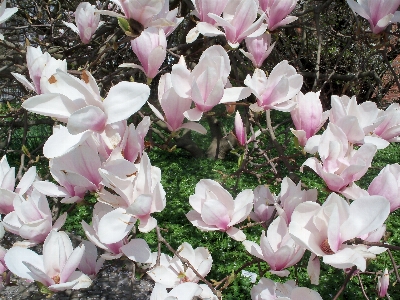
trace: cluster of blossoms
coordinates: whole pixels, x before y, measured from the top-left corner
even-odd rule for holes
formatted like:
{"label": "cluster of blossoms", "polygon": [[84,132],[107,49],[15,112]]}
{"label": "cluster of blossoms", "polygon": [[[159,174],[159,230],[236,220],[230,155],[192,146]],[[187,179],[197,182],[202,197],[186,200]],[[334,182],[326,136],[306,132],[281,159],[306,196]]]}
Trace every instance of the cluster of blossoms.
{"label": "cluster of blossoms", "polygon": [[[201,179],[188,200],[193,209],[186,214],[188,221],[203,231],[222,231],[235,241],[241,242],[248,252],[269,265],[271,275],[289,276],[288,268],[298,263],[307,249],[311,254],[307,270],[313,284],[318,284],[320,271],[320,256],[324,263],[343,270],[355,266],[362,271],[366,270],[367,261],[386,249],[361,243],[380,241],[386,230],[384,223],[391,212],[400,207],[400,168],[398,164],[385,167],[365,192],[354,183],[366,173],[377,150],[400,141],[400,107],[396,103],[383,111],[370,101],[358,105],[355,98],[332,96],[331,111],[323,111],[318,92],[302,93],[303,77],[285,60],[276,65],[268,75],[260,68],[274,47],[269,33],[297,19],[289,15],[296,6],[297,0],[223,0],[192,0],[198,22],[186,37],[188,43],[194,42],[200,34],[207,37],[224,36],[231,47],[236,49],[244,40],[248,51],[241,51],[255,66],[253,75],[248,74],[241,87],[233,87],[229,80],[231,65],[227,50],[219,45],[210,46],[202,53],[196,66],[190,70],[183,55],[168,74],[163,72],[158,81],[158,101],[163,113],[154,105],[147,105],[172,133],[187,128],[205,135],[206,129],[197,122],[218,104],[236,102],[254,95],[257,101],[249,107],[254,112],[277,110],[290,113],[295,127],[292,131],[304,151],[319,156],[306,159],[303,165],[311,168],[321,177],[332,192],[322,204],[318,202],[316,190],[304,190],[287,177],[282,180],[280,193],[276,196],[264,185],[242,191],[235,198],[215,180]],[[53,291],[88,287],[104,262],[125,256],[131,260],[148,266],[147,274],[156,282],[151,299],[191,299],[195,296],[205,299],[217,299],[216,293],[206,284],[200,284],[212,268],[212,256],[206,248],[183,243],[173,257],[160,253],[153,253],[144,239],[132,238],[131,233],[134,227],[144,234],[157,228],[157,221],[153,215],[166,208],[166,194],[161,183],[161,170],[152,165],[146,152],[144,139],[151,125],[150,118],[146,116],[135,126],[126,120],[147,104],[150,93],[149,85],[133,82],[121,82],[112,87],[105,98],[90,71],[82,70],[80,79],[68,73],[66,60],[56,60],[38,47],[28,46],[26,60],[31,81],[21,74],[12,74],[29,92],[37,94],[23,102],[22,107],[31,112],[50,117],[66,125],[55,125],[52,136],[45,143],[43,153],[49,160],[50,171],[55,183],[41,180],[32,166],[16,184],[15,169],[10,167],[5,156],[0,162],[0,213],[5,215],[0,228],[0,236],[6,230],[24,238],[10,249],[0,249],[0,270],[7,270],[30,281],[38,281]],[[143,29],[130,43],[141,65],[126,63],[119,66],[137,68],[144,72],[150,83],[159,74],[167,52],[167,38],[184,18],[177,18],[178,10],[169,10],[169,1],[157,0],[145,1],[113,0],[121,14],[114,10],[98,10],[87,2],[79,4],[75,13],[75,24],[65,22],[87,45],[100,25],[100,14],[136,21]],[[89,191],[97,196],[90,225],[82,220],[82,226],[88,239],[74,249],[68,235],[61,230],[67,214],[60,215],[54,223],[47,196],[59,198],[62,203],[76,203],[82,201]],[[262,277],[251,293],[252,299],[322,299],[318,293],[289,281],[283,284]],[[375,15],[374,1],[347,1],[355,12],[369,20],[373,32],[378,33],[398,17],[391,7],[398,8],[399,1]],[[259,243],[247,240],[244,230],[238,226],[248,218],[265,227]],[[241,117],[238,112],[235,119],[236,135],[241,145],[249,144],[257,139],[259,132],[248,139]],[[7,9],[4,0],[0,8],[0,23],[17,11]],[[379,280],[381,295],[385,295],[388,285],[388,275],[386,271]],[[43,242],[43,255],[39,255],[28,248]],[[98,258],[96,247],[105,251]],[[321,135],[316,134],[330,121]]]}

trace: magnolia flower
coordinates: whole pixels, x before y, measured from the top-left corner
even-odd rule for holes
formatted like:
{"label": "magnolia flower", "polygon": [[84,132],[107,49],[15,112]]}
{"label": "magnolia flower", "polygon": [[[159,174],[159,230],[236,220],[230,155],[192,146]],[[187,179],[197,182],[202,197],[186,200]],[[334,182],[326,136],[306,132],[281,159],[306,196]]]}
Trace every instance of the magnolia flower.
{"label": "magnolia flower", "polygon": [[103,23],[100,23],[100,14],[96,14],[96,9],[94,5],[92,5],[88,2],[81,2],[77,7],[75,13],[75,21],[77,25],[63,21],[64,25],[65,25],[71,29],[80,36],[82,43],[87,44],[89,43],[94,33],[97,29]]}
{"label": "magnolia flower", "polygon": [[123,157],[130,162],[134,163],[141,158],[145,149],[144,139],[150,127],[150,117],[145,116],[139,124],[135,128],[134,124],[130,124],[128,128],[126,129],[120,146],[122,153]]}
{"label": "magnolia flower", "polygon": [[388,200],[381,196],[372,196],[362,197],[354,201],[349,205],[345,200],[333,192],[322,205],[312,202],[305,202],[298,205],[293,212],[291,221],[289,225],[289,232],[295,242],[301,246],[306,248],[318,256],[323,256],[323,262],[337,268],[345,269],[356,265],[361,271],[365,271],[366,265],[366,258],[375,258],[374,251],[378,249],[369,249],[364,245],[351,245],[343,243],[357,237],[361,238],[375,230],[380,229],[390,213],[390,205]]}
{"label": "magnolia flower", "polygon": [[18,195],[15,197],[13,202],[14,210],[5,216],[3,220],[3,224],[6,230],[18,235],[28,240],[24,242],[28,247],[43,242],[46,238],[51,230],[58,230],[62,227],[66,220],[67,214],[65,213],[58,218],[56,222],[52,226],[52,216],[48,202],[45,196],[36,190],[33,190],[32,194],[25,199]]}
{"label": "magnolia flower", "polygon": [[301,91],[293,98],[297,103],[296,107],[290,112],[293,122],[295,126],[296,130],[291,129],[292,133],[296,136],[301,146],[304,147],[307,141],[310,137],[315,135],[320,129],[325,122],[329,115],[329,111],[323,112],[321,101],[319,100],[320,92],[314,93],[315,92],[310,92],[304,95]]}
{"label": "magnolia flower", "polygon": [[136,38],[131,41],[131,46],[133,51],[136,55],[140,62],[142,66],[136,64],[130,63],[125,63],[120,65],[120,67],[127,67],[138,68],[144,72],[148,78],[153,79],[158,73],[161,66],[164,61],[166,56],[166,52],[167,44],[165,33],[161,28],[147,28]]}
{"label": "magnolia flower", "polygon": [[374,129],[373,134],[389,142],[400,142],[400,105],[397,103],[393,103],[384,111],[380,111],[376,123],[379,125]]}
{"label": "magnolia flower", "polygon": [[[114,225],[118,230],[110,233],[109,237],[104,237],[102,241],[108,243],[113,243],[122,239],[125,234],[133,227],[134,222],[125,222],[125,218],[139,219],[140,223],[138,227],[141,232],[148,232],[157,226],[157,220],[151,216],[152,213],[162,211],[165,207],[165,192],[161,184],[161,172],[159,168],[152,166],[146,153],[144,153],[137,171],[128,177],[123,178],[116,176],[104,169],[100,169],[99,172],[103,179],[103,184],[115,192],[115,194],[109,193],[106,188],[101,190],[99,200],[117,208],[115,211],[111,212],[110,220],[104,221],[105,229],[113,230]],[[119,214],[123,216],[119,219],[117,218]]]}
{"label": "magnolia flower", "polygon": [[382,298],[386,297],[388,288],[389,286],[389,275],[387,267],[384,271],[382,276],[378,276],[378,280],[377,287],[378,295],[381,299]]}
{"label": "magnolia flower", "polygon": [[214,15],[220,16],[228,3],[228,0],[221,0],[217,1],[213,0],[191,0],[196,10],[192,13],[199,18],[200,22],[196,24],[196,26],[189,31],[186,37],[186,42],[191,43],[196,40],[200,33],[199,28],[209,28],[211,24],[212,26],[216,26],[216,21],[212,18],[207,15],[211,13]]}
{"label": "magnolia flower", "polygon": [[256,187],[254,191],[254,211],[250,212],[249,217],[256,222],[265,222],[269,220],[273,215],[275,208],[275,204],[277,201],[277,197],[271,193],[269,188],[265,185],[261,185]]}
{"label": "magnolia flower", "polygon": [[[15,8],[6,8],[6,6],[7,0],[3,0],[0,5],[0,24],[5,22],[6,21],[14,14],[18,11],[18,8],[14,7]],[[0,40],[4,40],[4,37],[1,33],[0,36]]]}
{"label": "magnolia flower", "polygon": [[162,14],[162,11],[165,5],[165,0],[150,0],[146,1],[134,0],[112,0],[115,4],[119,6],[124,14],[124,15],[119,14],[112,11],[103,10],[99,11],[99,13],[116,17],[120,17],[128,19],[132,19],[136,21],[141,24],[142,28],[153,27],[162,27],[173,26],[178,25],[172,22],[176,20],[171,20],[170,16]]}
{"label": "magnolia flower", "polygon": [[356,199],[363,196],[376,195],[385,197],[390,203],[390,211],[392,212],[396,210],[400,207],[400,164],[393,164],[391,165],[386,165],[380,172],[372,181],[369,186],[367,191],[362,189],[354,183],[344,190],[343,191],[343,195],[350,199]]}
{"label": "magnolia flower", "polygon": [[51,84],[49,80],[56,71],[58,69],[65,72],[67,71],[67,65],[66,60],[60,60],[52,58],[48,52],[42,53],[40,47],[35,48],[31,46],[28,46],[26,55],[28,71],[33,84],[27,80],[25,76],[17,73],[11,73],[15,78],[17,80],[22,84],[29,90],[34,91],[38,94],[48,92],[47,86]]}
{"label": "magnolia flower", "polygon": [[299,93],[303,83],[303,77],[299,74],[297,74],[294,67],[290,66],[286,60],[284,60],[274,67],[268,78],[263,70],[257,69],[254,72],[253,76],[247,75],[244,84],[249,87],[257,99],[257,103],[250,106],[251,109],[257,111],[270,109],[274,109],[284,111],[290,111],[295,107],[296,103],[292,99],[295,95]]}
{"label": "magnolia flower", "polygon": [[193,100],[196,106],[192,109],[187,110],[183,115],[191,121],[199,121],[203,113],[209,111],[215,106],[220,103],[235,102],[250,96],[250,91],[248,88],[238,87],[225,88],[228,84],[228,78],[231,68],[229,58],[224,48],[219,45],[215,45],[206,49],[202,54],[198,63],[191,72],[187,67],[183,56],[180,61],[172,67],[171,78],[172,85],[176,93],[183,98],[189,98]]}
{"label": "magnolia flower", "polygon": [[[164,4],[163,7],[159,13],[154,17],[155,23],[168,23],[169,21],[170,25],[168,26],[163,26],[161,27],[165,33],[165,36],[168,37],[184,19],[183,17],[178,18],[176,17],[178,13],[178,7],[174,9],[171,12],[169,9],[169,0],[164,0]],[[168,24],[164,24],[162,25],[166,25]]]}
{"label": "magnolia flower", "polygon": [[37,179],[36,167],[30,167],[25,173],[16,187],[15,186],[16,179],[15,176],[15,168],[9,166],[6,156],[3,156],[0,162],[0,214],[7,214],[14,211],[13,201],[15,197],[21,196],[25,194],[30,194],[32,190],[32,186],[33,182]]}
{"label": "magnolia flower", "polygon": [[82,245],[74,249],[70,240],[66,233],[52,230],[44,241],[43,250],[43,255],[39,255],[31,250],[20,247],[14,247],[8,250],[5,256],[5,261],[7,266],[11,272],[20,277],[32,281],[37,281],[48,287],[52,291],[56,292],[68,289],[78,289],[90,287],[92,281],[88,276],[76,270],[84,253],[85,247]]}
{"label": "magnolia flower", "polygon": [[265,278],[261,278],[258,284],[254,286],[251,290],[251,299],[254,300],[304,300],[322,300],[322,297],[316,292],[310,289],[303,287],[297,287],[294,280],[290,280],[284,283],[277,283],[269,279]]}
{"label": "magnolia flower", "polygon": [[245,40],[247,48],[249,52],[246,52],[242,49],[238,49],[249,59],[250,59],[253,64],[256,68],[260,68],[262,65],[265,59],[269,56],[275,45],[275,43],[271,45],[271,36],[269,33],[265,33],[257,37],[247,37]]}
{"label": "magnolia flower", "polygon": [[161,76],[158,87],[158,96],[159,102],[163,111],[165,115],[163,116],[159,110],[151,104],[149,102],[148,104],[157,117],[161,119],[167,126],[171,132],[177,131],[185,128],[193,130],[202,134],[206,134],[206,129],[198,123],[194,122],[189,122],[183,123],[185,117],[184,115],[185,111],[190,110],[192,100],[188,98],[184,98],[178,95],[172,85],[171,74],[168,73]]}
{"label": "magnolia flower", "polygon": [[298,19],[294,16],[288,16],[294,9],[297,3],[297,0],[258,0],[261,9],[266,15],[266,22],[268,25],[268,30],[273,31],[279,27],[286,25]]}
{"label": "magnolia flower", "polygon": [[244,241],[243,244],[249,253],[267,262],[272,270],[271,273],[280,276],[288,276],[290,271],[284,270],[294,265],[304,256],[305,249],[296,244],[289,234],[288,227],[284,218],[278,216],[270,225],[267,230],[267,237],[263,230],[260,241],[260,245],[250,241]]}
{"label": "magnolia flower", "polygon": [[340,97],[333,95],[331,99],[331,108],[329,117],[330,123],[334,124],[342,129],[342,131],[346,134],[348,141],[354,144],[359,144],[370,143],[376,145],[380,150],[386,147],[390,144],[377,134],[370,134],[383,122],[384,118],[378,118],[383,112],[379,109],[378,109],[375,103],[368,101],[358,104],[354,95],[351,99],[345,95]]}
{"label": "magnolia flower", "polygon": [[185,215],[193,225],[204,231],[215,231],[217,230],[225,232],[232,238],[238,241],[242,241],[246,238],[244,233],[240,230],[233,226],[245,220],[249,214],[253,206],[253,200],[254,196],[252,191],[248,189],[243,191],[233,200],[232,196],[218,183],[209,179],[203,179],[196,185],[195,194],[190,196],[189,201],[194,210],[191,211]]}
{"label": "magnolia flower", "polygon": [[82,243],[84,245],[85,249],[84,253],[80,262],[78,266],[78,269],[88,276],[93,279],[102,267],[104,263],[104,258],[100,257],[98,259],[97,252],[97,247],[92,242],[84,240]]}
{"label": "magnolia flower", "polygon": [[235,134],[238,141],[241,146],[243,146],[247,143],[246,138],[247,140],[246,131],[246,130],[243,124],[242,118],[241,117],[239,111],[236,111],[234,127],[235,129]]}
{"label": "magnolia flower", "polygon": [[377,148],[375,145],[367,143],[362,145],[358,150],[354,150],[352,145],[349,142],[345,133],[337,126],[330,122],[327,128],[321,136],[312,136],[307,142],[305,149],[308,153],[316,153],[318,151],[321,161],[314,157],[308,159],[302,164],[301,171],[303,170],[303,166],[307,166],[314,170],[325,182],[330,190],[338,192],[342,191],[345,187],[361,178],[367,172]]}
{"label": "magnolia flower", "polygon": [[265,16],[264,14],[257,20],[258,5],[257,0],[235,0],[228,2],[223,12],[223,17],[213,13],[208,13],[208,17],[215,20],[216,24],[214,24],[224,28],[224,32],[222,32],[214,26],[205,22],[198,24],[197,29],[205,36],[225,35],[228,42],[231,47],[236,48],[238,47],[241,41],[248,37],[255,37],[264,33],[267,27],[263,22]]}
{"label": "magnolia flower", "polygon": [[[99,202],[95,204],[93,211],[92,226],[88,225],[85,221],[82,221],[82,226],[87,238],[98,247],[107,251],[100,256],[107,260],[117,259],[124,255],[125,255],[132,260],[141,263],[147,263],[151,262],[151,251],[145,240],[141,239],[133,239],[128,242],[127,235],[133,227],[136,221],[136,220],[133,216],[121,213],[121,209],[113,210],[112,206]],[[115,221],[115,219],[128,224],[128,228],[117,226],[121,224]],[[112,235],[116,234],[117,238]]]}
{"label": "magnolia flower", "polygon": [[[185,266],[183,264],[177,256],[172,257],[174,258],[162,261],[160,266],[157,266],[146,273],[157,283],[160,283],[169,289],[175,287],[184,282],[192,282],[197,283],[200,279],[193,271],[192,269]],[[199,247],[195,249],[189,244],[186,242],[179,246],[177,251],[179,255],[188,260],[191,265],[196,269],[201,276],[205,277],[211,269],[212,263],[212,259],[211,255],[207,249],[203,247]]]}
{"label": "magnolia flower", "polygon": [[346,0],[351,9],[362,17],[368,20],[371,29],[373,33],[377,34],[384,30],[390,23],[395,23],[400,21],[400,12],[397,12],[397,8],[398,8],[400,4],[400,0],[357,0],[357,3],[353,0]]}

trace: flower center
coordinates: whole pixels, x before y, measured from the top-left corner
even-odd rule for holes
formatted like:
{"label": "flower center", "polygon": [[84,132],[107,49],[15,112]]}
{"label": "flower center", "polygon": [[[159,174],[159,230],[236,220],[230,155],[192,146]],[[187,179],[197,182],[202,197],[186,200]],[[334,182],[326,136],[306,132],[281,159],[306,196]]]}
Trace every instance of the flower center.
{"label": "flower center", "polygon": [[325,239],[321,244],[320,246],[323,252],[326,254],[331,255],[329,254],[333,254],[336,253],[332,251],[329,244],[328,239]]}
{"label": "flower center", "polygon": [[57,275],[52,278],[55,283],[55,284],[59,284],[60,282],[60,277],[61,276]]}

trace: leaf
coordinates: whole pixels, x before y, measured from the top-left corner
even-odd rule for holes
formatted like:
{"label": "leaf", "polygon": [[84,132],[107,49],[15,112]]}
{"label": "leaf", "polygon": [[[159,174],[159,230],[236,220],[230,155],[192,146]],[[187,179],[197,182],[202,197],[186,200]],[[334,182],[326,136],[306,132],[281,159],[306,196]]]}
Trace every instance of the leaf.
{"label": "leaf", "polygon": [[124,18],[119,17],[118,19],[118,23],[121,28],[124,32],[124,33],[129,32],[131,32],[131,29],[128,21]]}

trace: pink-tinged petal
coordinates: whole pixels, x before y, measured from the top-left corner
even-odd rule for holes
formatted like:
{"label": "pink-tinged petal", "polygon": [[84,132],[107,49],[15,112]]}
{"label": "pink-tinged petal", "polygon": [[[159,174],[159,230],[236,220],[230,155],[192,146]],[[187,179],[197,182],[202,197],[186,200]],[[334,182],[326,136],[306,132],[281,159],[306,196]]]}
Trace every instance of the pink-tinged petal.
{"label": "pink-tinged petal", "polygon": [[346,0],[348,4],[353,11],[358,14],[362,17],[366,19],[370,19],[370,17],[366,11],[365,11],[363,6],[360,5],[360,4],[353,0]]}
{"label": "pink-tinged petal", "polygon": [[230,216],[228,211],[226,207],[220,202],[216,200],[212,199],[209,199],[204,202],[202,209],[201,215],[204,222],[209,225],[213,225],[224,231],[228,229],[228,225],[230,222]]}
{"label": "pink-tinged petal", "polygon": [[[224,35],[224,33],[214,26],[208,23],[204,22],[199,22],[196,27],[197,31],[196,33],[201,33],[202,35],[211,37],[220,35]],[[195,41],[194,40],[194,34],[193,36],[189,36],[189,40]],[[188,41],[188,36],[187,39]]]}
{"label": "pink-tinged petal", "polygon": [[[363,197],[356,200],[350,205],[350,215],[347,221],[342,224],[341,229],[341,237],[342,241],[345,241],[361,235],[366,234],[377,229],[381,227],[386,220],[390,212],[390,205],[389,201],[385,198],[380,196],[370,196],[368,197]],[[348,230],[348,228],[352,228],[352,230]]]}
{"label": "pink-tinged petal", "polygon": [[239,223],[246,219],[248,216],[253,207],[253,203],[254,197],[253,191],[249,189],[248,189],[239,193],[236,198],[234,202],[234,211],[231,217],[231,222],[230,220],[229,226],[231,226]]}
{"label": "pink-tinged petal", "polygon": [[242,243],[247,251],[252,255],[257,257],[263,260],[265,260],[260,246],[254,242],[246,240],[242,242]]}
{"label": "pink-tinged petal", "polygon": [[148,78],[153,78],[158,74],[159,70],[159,69],[164,61],[166,56],[166,50],[163,46],[159,46],[154,49],[150,52],[147,70],[147,74],[146,74]]}
{"label": "pink-tinged petal", "polygon": [[84,254],[85,250],[85,246],[83,244],[74,249],[74,250],[68,258],[60,274],[60,283],[64,283],[71,280],[69,278],[74,271],[75,271],[79,264]]}
{"label": "pink-tinged petal", "polygon": [[180,300],[190,300],[197,296],[201,296],[200,295],[202,291],[201,287],[197,284],[192,282],[186,282],[177,286],[171,290],[168,294],[168,298]]}
{"label": "pink-tinged petal", "polygon": [[129,118],[133,114],[137,112],[146,102],[150,94],[150,89],[147,85],[139,83],[129,82],[121,82],[111,88],[106,98],[103,103],[105,111],[107,115],[107,124],[111,124]]}
{"label": "pink-tinged petal", "polygon": [[172,67],[171,77],[172,87],[173,85],[175,91],[179,96],[183,98],[187,98],[190,97],[191,86],[190,77],[190,72],[187,68],[184,62],[176,64]]}
{"label": "pink-tinged petal", "polygon": [[389,286],[389,276],[388,269],[385,269],[383,275],[378,277],[378,281],[377,288],[379,295],[379,297],[384,297],[387,295],[387,291]]}
{"label": "pink-tinged petal", "polygon": [[70,275],[69,279],[70,281],[65,283],[55,284],[51,286],[48,288],[52,291],[63,291],[67,289],[72,289],[76,290],[80,289],[87,288],[92,284],[92,280],[86,275],[81,272],[77,271],[75,271]]}
{"label": "pink-tinged petal", "polygon": [[39,243],[43,242],[52,228],[50,219],[41,219],[43,220],[39,220],[28,223],[22,224],[21,228],[19,230],[19,235],[24,238],[27,239],[31,240],[32,242]]}
{"label": "pink-tinged petal", "polygon": [[64,21],[62,21],[64,25],[71,29],[74,32],[78,34],[79,34],[79,30],[75,24],[66,22]]}
{"label": "pink-tinged petal", "polygon": [[67,212],[64,213],[57,219],[53,225],[52,229],[58,231],[61,229],[61,228],[65,223],[67,216]]}
{"label": "pink-tinged petal", "polygon": [[17,81],[21,83],[28,91],[35,91],[35,88],[31,82],[29,82],[25,76],[20,74],[11,72],[11,73]]}
{"label": "pink-tinged petal", "polygon": [[165,121],[164,118],[159,110],[152,105],[153,104],[148,103],[148,105],[153,112],[160,120]]}
{"label": "pink-tinged petal", "polygon": [[[39,255],[31,250],[25,248],[19,247],[13,247],[9,249],[5,255],[4,260],[7,267],[10,271],[19,277],[27,279],[32,281],[36,279],[28,268],[24,263],[24,261],[28,262],[33,266],[40,270],[44,271],[43,262],[43,256]],[[23,262],[21,258],[24,258]]]}
{"label": "pink-tinged petal", "polygon": [[222,98],[219,103],[236,102],[244,99],[250,96],[251,95],[251,91],[249,88],[245,87],[231,87],[233,88],[228,88],[224,89],[224,93]]}
{"label": "pink-tinged petal", "polygon": [[145,195],[143,194],[141,195],[135,199],[134,203],[129,206],[126,210],[126,212],[133,215],[137,217],[146,216],[150,214],[151,212],[151,208],[153,200],[152,195]]}
{"label": "pink-tinged petal", "polygon": [[64,187],[58,186],[55,184],[51,182],[45,181],[38,181],[33,184],[33,187],[39,191],[41,193],[48,196],[55,197],[65,197],[69,195],[67,191]]}
{"label": "pink-tinged petal", "polygon": [[107,117],[103,111],[99,108],[94,106],[87,106],[74,112],[69,118],[67,126],[69,132],[74,135],[82,133],[87,130],[91,130],[95,132],[101,133],[105,128]]}
{"label": "pink-tinged petal", "polygon": [[191,223],[196,227],[197,227],[201,230],[206,231],[215,231],[220,229],[215,226],[206,224],[202,219],[201,215],[197,212],[193,210],[186,214],[186,216]]}
{"label": "pink-tinged petal", "polygon": [[13,202],[15,197],[17,197],[18,194],[6,189],[0,189],[0,214],[8,214],[14,210]]}
{"label": "pink-tinged petal", "polygon": [[235,227],[230,227],[226,232],[231,238],[237,241],[242,242],[245,240],[246,240],[246,236],[243,232],[243,231]]}
{"label": "pink-tinged petal", "polygon": [[317,256],[313,253],[312,252],[308,262],[307,268],[307,272],[310,279],[311,284],[317,285],[319,284],[320,270],[320,260],[318,256]]}
{"label": "pink-tinged petal", "polygon": [[141,263],[147,263],[151,262],[151,250],[148,245],[146,241],[142,239],[132,239],[129,243],[121,247],[121,252],[123,252],[130,260]]}
{"label": "pink-tinged petal", "polygon": [[31,112],[64,120],[69,117],[72,113],[81,108],[79,104],[71,100],[65,96],[61,94],[56,94],[50,93],[31,97],[22,103],[22,107]]}
{"label": "pink-tinged petal", "polygon": [[94,244],[98,247],[105,250],[109,250],[108,249],[103,243],[102,244],[98,238],[97,234],[94,230],[92,226],[88,225],[85,221],[82,221],[81,223],[87,238]]}
{"label": "pink-tinged petal", "polygon": [[333,252],[337,252],[339,249],[341,245],[344,240],[341,240],[341,233],[340,231],[341,227],[341,223],[339,217],[339,211],[337,206],[334,206],[329,219],[328,226],[328,241],[330,248]]}
{"label": "pink-tinged petal", "polygon": [[156,267],[146,273],[157,283],[161,283],[167,288],[173,288],[173,287],[178,285],[180,281],[178,277],[173,271],[166,267],[161,265]]}
{"label": "pink-tinged petal", "polygon": [[153,289],[151,294],[150,296],[150,300],[156,300],[165,299],[168,297],[168,293],[165,286],[163,284],[159,283],[156,282]]}
{"label": "pink-tinged petal", "polygon": [[357,252],[352,249],[348,248],[344,248],[346,249],[341,250],[336,253],[331,255],[327,255],[323,256],[323,262],[337,268],[343,269],[352,267],[352,266],[356,265],[359,270],[364,271],[365,271],[366,267],[366,261],[364,257]]}
{"label": "pink-tinged petal", "polygon": [[180,128],[184,128],[192,130],[197,132],[201,134],[206,134],[207,132],[207,131],[201,124],[194,122],[186,122],[180,126]]}
{"label": "pink-tinged petal", "polygon": [[76,148],[81,144],[83,144],[86,139],[90,137],[91,133],[92,132],[88,131],[78,134],[74,135],[70,134],[68,128],[60,125],[54,128],[58,129],[49,137],[44,146],[43,151],[44,155],[48,158],[53,158],[61,156]]}
{"label": "pink-tinged petal", "polygon": [[143,233],[145,233],[149,232],[154,229],[157,225],[157,220],[154,218],[150,216],[145,216],[147,217],[142,217],[138,220],[140,221],[138,227],[139,231]]}
{"label": "pink-tinged petal", "polygon": [[132,63],[124,63],[120,65],[117,67],[121,67],[134,68],[139,69],[145,73],[146,73],[145,69],[140,65]]}
{"label": "pink-tinged petal", "polygon": [[137,219],[131,215],[126,213],[125,209],[121,208],[118,208],[104,215],[101,219],[98,225],[97,233],[99,238],[102,243],[109,244],[115,243],[122,240],[130,231],[133,227]]}
{"label": "pink-tinged petal", "polygon": [[196,106],[195,108],[188,110],[184,112],[184,115],[188,120],[193,121],[199,121],[201,118],[203,114],[203,111],[199,110]]}

